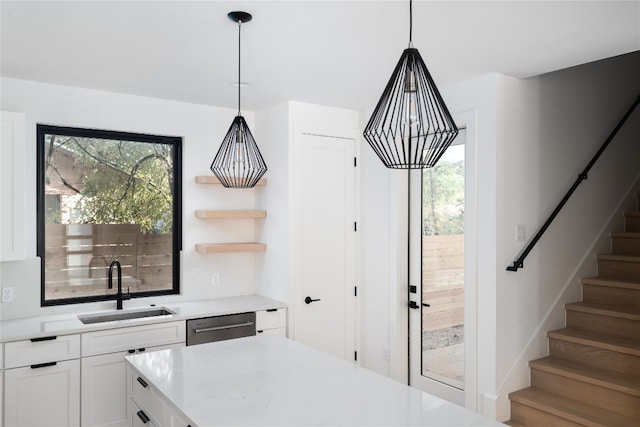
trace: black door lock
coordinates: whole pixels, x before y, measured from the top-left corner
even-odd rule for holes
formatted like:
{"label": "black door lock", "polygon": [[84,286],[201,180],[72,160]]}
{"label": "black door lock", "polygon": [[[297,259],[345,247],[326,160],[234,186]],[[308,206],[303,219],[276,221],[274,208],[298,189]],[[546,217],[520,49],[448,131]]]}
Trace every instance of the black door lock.
{"label": "black door lock", "polygon": [[312,302],[320,301],[320,299],[313,299],[309,296],[307,296],[304,301],[306,304],[310,304]]}

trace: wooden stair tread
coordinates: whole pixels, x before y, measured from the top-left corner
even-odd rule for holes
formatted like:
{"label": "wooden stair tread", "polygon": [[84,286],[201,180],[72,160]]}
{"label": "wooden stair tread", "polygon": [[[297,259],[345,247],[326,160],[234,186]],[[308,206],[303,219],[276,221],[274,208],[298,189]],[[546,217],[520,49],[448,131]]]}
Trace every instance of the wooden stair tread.
{"label": "wooden stair tread", "polygon": [[611,232],[609,237],[616,238],[629,238],[640,239],[640,232]]}
{"label": "wooden stair tread", "polygon": [[599,260],[618,261],[621,262],[639,262],[640,264],[640,256],[627,255],[605,254],[598,254],[597,257],[598,261]]}
{"label": "wooden stair tread", "polygon": [[547,337],[571,342],[604,349],[637,356],[640,356],[640,343],[639,341],[593,333],[570,328],[564,328],[553,331],[548,331]]}
{"label": "wooden stair tread", "polygon": [[535,388],[530,387],[510,394],[508,398],[522,404],[585,426],[626,426],[637,425],[639,419],[626,416],[620,414],[595,407],[588,402],[582,402],[566,398],[567,397],[544,392]]}
{"label": "wooden stair tread", "polygon": [[560,359],[551,356],[529,362],[530,367],[588,383],[640,397],[640,379],[624,374],[617,373],[604,369],[595,368],[584,365],[580,365]]}
{"label": "wooden stair tread", "polygon": [[612,305],[582,301],[582,302],[569,303],[565,305],[565,310],[570,310],[618,318],[631,320],[640,321],[640,308]]}
{"label": "wooden stair tread", "polygon": [[612,279],[603,277],[595,276],[596,277],[584,278],[581,279],[581,283],[590,285],[603,286],[616,287],[630,289],[640,289],[640,282],[632,282],[621,279]]}
{"label": "wooden stair tread", "polygon": [[513,427],[527,427],[526,425],[521,423],[517,421],[511,420],[507,420],[509,421],[505,421],[504,424]]}

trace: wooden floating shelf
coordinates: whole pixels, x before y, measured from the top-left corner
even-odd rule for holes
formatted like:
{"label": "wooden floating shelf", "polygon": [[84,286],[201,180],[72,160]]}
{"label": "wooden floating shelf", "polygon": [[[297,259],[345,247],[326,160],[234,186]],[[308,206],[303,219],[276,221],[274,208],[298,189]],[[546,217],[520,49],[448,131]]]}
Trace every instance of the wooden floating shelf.
{"label": "wooden floating shelf", "polygon": [[194,215],[198,218],[209,219],[244,218],[266,218],[267,211],[261,210],[196,210]]}
{"label": "wooden floating shelf", "polygon": [[[221,185],[221,183],[216,176],[196,176],[194,181],[198,184],[216,184]],[[265,186],[267,181],[264,177],[257,182],[256,186]]]}
{"label": "wooden floating shelf", "polygon": [[205,244],[196,244],[196,251],[205,254],[212,253],[235,252],[262,252],[266,251],[267,245],[263,243],[249,242],[243,243],[227,243]]}

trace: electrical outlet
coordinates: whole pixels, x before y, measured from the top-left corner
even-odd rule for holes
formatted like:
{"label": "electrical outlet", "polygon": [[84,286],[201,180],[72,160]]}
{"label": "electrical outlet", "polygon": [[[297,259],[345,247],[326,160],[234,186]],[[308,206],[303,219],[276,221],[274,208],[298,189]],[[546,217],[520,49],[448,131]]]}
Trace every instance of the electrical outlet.
{"label": "electrical outlet", "polygon": [[218,273],[213,273],[211,277],[212,277],[212,286],[216,287],[219,286],[220,286],[220,274]]}
{"label": "electrical outlet", "polygon": [[382,350],[382,356],[383,360],[388,361],[389,361],[390,357],[389,353],[389,349],[387,347],[383,347]]}
{"label": "electrical outlet", "polygon": [[3,287],[2,290],[2,303],[9,303],[14,301],[14,291],[13,287]]}
{"label": "electrical outlet", "polygon": [[526,226],[521,224],[520,224],[516,226],[516,241],[526,241]]}

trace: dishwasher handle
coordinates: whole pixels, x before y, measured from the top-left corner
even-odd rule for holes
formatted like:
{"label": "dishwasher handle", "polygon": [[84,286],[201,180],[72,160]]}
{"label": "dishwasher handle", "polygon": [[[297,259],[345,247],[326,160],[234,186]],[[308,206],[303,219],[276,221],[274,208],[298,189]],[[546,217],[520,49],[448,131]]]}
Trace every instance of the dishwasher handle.
{"label": "dishwasher handle", "polygon": [[251,326],[255,323],[251,321],[250,321],[242,323],[229,325],[218,326],[205,328],[200,328],[202,329],[197,328],[193,331],[196,333],[201,333],[206,332],[223,330]]}

